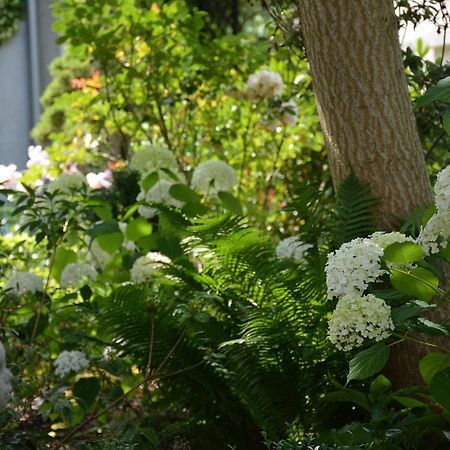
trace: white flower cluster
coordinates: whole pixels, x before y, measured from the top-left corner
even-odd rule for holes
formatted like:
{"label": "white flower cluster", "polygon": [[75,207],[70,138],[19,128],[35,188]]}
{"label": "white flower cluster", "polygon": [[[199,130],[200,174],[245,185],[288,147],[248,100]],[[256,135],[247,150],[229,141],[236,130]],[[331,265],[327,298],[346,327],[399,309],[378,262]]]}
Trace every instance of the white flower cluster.
{"label": "white flower cluster", "polygon": [[17,166],[13,164],[6,165],[0,165],[0,189],[15,189],[19,190],[23,188],[19,181],[22,176],[21,172],[17,171]]}
{"label": "white flower cluster", "polygon": [[96,189],[109,189],[112,184],[112,171],[108,169],[102,172],[96,173],[91,172],[86,175],[86,179],[87,183],[91,189],[95,190]]}
{"label": "white flower cluster", "polygon": [[[151,188],[146,192],[141,191],[136,199],[139,201],[144,201],[147,203],[163,203],[167,205],[176,207],[181,208],[184,204],[184,203],[174,198],[170,195],[169,190],[173,184],[172,182],[162,179],[161,179]],[[144,217],[148,219],[154,217],[157,213],[156,209],[145,205],[141,205],[138,210],[139,214]]]}
{"label": "white flower cluster", "polygon": [[92,265],[85,263],[71,263],[66,266],[62,272],[60,280],[60,286],[63,288],[71,288],[78,289],[82,287],[91,281],[94,281],[97,277],[97,273],[95,269]]}
{"label": "white flower cluster", "polygon": [[55,370],[55,374],[61,377],[65,376],[72,371],[76,373],[89,366],[89,362],[84,353],[77,351],[63,351],[54,362]]}
{"label": "white flower cluster", "polygon": [[82,187],[87,184],[85,176],[80,173],[62,173],[54,180],[49,183],[47,188],[48,192],[53,193],[57,191],[63,194],[69,194],[72,190],[76,190]]}
{"label": "white flower cluster", "polygon": [[346,243],[345,243],[337,250],[329,254],[326,266],[326,275],[328,294],[330,298],[342,296],[351,293],[363,293],[371,282],[376,281],[384,272],[381,266],[381,258],[383,255],[383,249],[369,239],[358,238]]}
{"label": "white flower cluster", "polygon": [[391,308],[383,300],[378,298],[371,294],[361,296],[355,293],[346,295],[340,299],[329,323],[328,338],[338,349],[347,351],[362,345],[365,339],[371,339],[379,341],[388,337],[391,333],[394,327],[391,317]]}
{"label": "white flower cluster", "polygon": [[12,376],[11,372],[7,369],[6,364],[6,353],[2,342],[0,342],[0,408],[4,408],[8,402],[11,397],[12,392],[12,388],[11,383]]}
{"label": "white flower cluster", "polygon": [[16,271],[11,274],[5,287],[5,290],[8,290],[8,293],[18,296],[22,295],[27,292],[35,293],[36,292],[44,292],[44,284],[42,278],[30,272],[24,271]]}
{"label": "white flower cluster", "polygon": [[28,169],[34,166],[42,167],[46,167],[50,165],[49,155],[47,151],[43,150],[41,146],[28,146],[28,155],[29,159],[26,165]]}
{"label": "white flower cluster", "polygon": [[375,244],[384,249],[391,245],[395,243],[400,243],[409,242],[416,243],[413,237],[407,236],[402,233],[398,232],[388,232],[390,233],[382,232],[375,232],[369,238],[371,242]]}
{"label": "white flower cluster", "polygon": [[196,189],[207,197],[212,198],[216,197],[218,192],[223,191],[230,192],[237,182],[237,176],[235,170],[222,160],[208,160],[198,165],[193,172],[192,183],[192,187]]}
{"label": "white flower cluster", "polygon": [[160,253],[156,252],[149,252],[149,253],[137,259],[131,269],[130,274],[131,280],[136,283],[143,283],[148,282],[153,280],[158,271],[162,268],[164,264],[170,264],[170,259]]}
{"label": "white flower cluster", "polygon": [[275,251],[276,255],[279,259],[290,259],[296,262],[296,263],[300,263],[304,261],[305,255],[310,248],[312,248],[311,244],[304,243],[297,237],[293,236],[284,239],[280,241]]}
{"label": "white flower cluster", "polygon": [[284,85],[282,78],[278,73],[268,70],[264,70],[250,75],[246,83],[244,90],[245,95],[251,100],[258,100],[276,97],[280,95],[283,89]]}
{"label": "white flower cluster", "polygon": [[430,219],[424,227],[422,227],[419,237],[419,241],[427,254],[433,253],[437,253],[442,249],[447,247],[450,236],[450,165],[438,174],[437,180],[435,186],[435,202],[437,211]]}

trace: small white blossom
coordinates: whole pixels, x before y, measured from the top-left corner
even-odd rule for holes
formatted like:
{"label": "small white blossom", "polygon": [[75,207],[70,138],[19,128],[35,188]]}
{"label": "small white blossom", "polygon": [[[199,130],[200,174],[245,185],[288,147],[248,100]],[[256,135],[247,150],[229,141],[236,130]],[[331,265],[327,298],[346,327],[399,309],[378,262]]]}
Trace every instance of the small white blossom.
{"label": "small white blossom", "polygon": [[22,176],[21,172],[17,171],[17,166],[13,164],[6,165],[0,165],[0,189],[20,189],[21,187],[19,180]]}
{"label": "small white blossom", "polygon": [[55,374],[61,377],[65,377],[68,373],[72,372],[76,373],[88,367],[89,362],[84,353],[77,351],[63,351],[54,362],[55,370]]}
{"label": "small white blossom", "polygon": [[170,177],[162,170],[165,169],[171,171],[174,175],[179,176],[179,170],[177,160],[172,151],[164,144],[153,144],[144,147],[133,155],[130,162],[130,169],[140,172],[142,180],[148,174],[155,172],[158,172],[159,176],[163,178]]}
{"label": "small white blossom", "polygon": [[371,242],[375,244],[384,249],[391,245],[395,243],[400,243],[409,242],[416,243],[413,237],[407,236],[402,233],[398,232],[388,232],[390,233],[382,232],[374,232],[369,238]]}
{"label": "small white blossom", "polygon": [[429,220],[424,227],[421,228],[418,240],[427,254],[433,253],[437,253],[442,249],[446,249],[450,235],[450,210],[448,211],[435,213]]}
{"label": "small white blossom", "polygon": [[86,185],[86,178],[80,173],[64,173],[57,176],[59,177],[52,181],[48,185],[47,190],[52,193],[56,191],[61,192],[59,193],[67,194],[74,190],[80,189],[82,186]]}
{"label": "small white blossom", "polygon": [[136,283],[143,283],[148,282],[153,280],[164,264],[170,264],[170,259],[160,253],[156,252],[150,252],[144,256],[137,258],[130,272],[130,276],[132,281]]}
{"label": "small white blossom", "polygon": [[252,100],[257,100],[276,97],[280,95],[284,86],[282,78],[278,73],[268,70],[263,70],[261,71],[250,75],[245,85],[244,92],[247,97]]}
{"label": "small white blossom", "polygon": [[91,172],[86,175],[86,179],[88,184],[91,189],[99,189],[103,188],[108,189],[112,186],[112,174],[111,170],[106,170],[102,172],[96,173]]}
{"label": "small white blossom", "polygon": [[[141,191],[136,199],[139,201],[144,201],[147,203],[160,203],[165,204],[169,206],[173,206],[177,208],[181,208],[184,204],[184,203],[176,199],[170,195],[169,191],[173,183],[167,180],[161,179],[150,189],[146,192]],[[155,208],[144,205],[141,205],[138,210],[139,214],[144,217],[148,219],[153,218],[157,213],[157,209]]]}
{"label": "small white blossom", "polygon": [[448,166],[439,173],[434,187],[435,195],[435,201],[437,209],[439,213],[443,213],[450,212],[450,166]]}
{"label": "small white blossom", "polygon": [[290,259],[296,262],[296,263],[300,263],[304,261],[305,255],[309,249],[313,247],[311,244],[304,243],[297,237],[293,236],[284,239],[280,241],[275,251],[276,255],[279,259]]}
{"label": "small white blossom", "polygon": [[47,167],[50,163],[49,155],[47,151],[43,150],[41,146],[28,146],[28,155],[29,159],[27,163],[27,168],[30,168],[34,166],[43,167]]}
{"label": "small white blossom", "polygon": [[0,340],[0,408],[4,408],[8,402],[11,397],[12,391],[11,381],[13,376],[11,372],[7,369],[6,364],[6,353],[2,342]]}
{"label": "small white blossom", "polygon": [[357,238],[349,242],[345,243],[337,250],[329,254],[326,266],[326,278],[329,298],[340,297],[346,294],[356,292],[363,293],[370,283],[376,281],[384,272],[381,266],[381,258],[383,255],[383,249],[368,239]]}
{"label": "small white blossom", "polygon": [[17,296],[22,295],[27,292],[35,293],[36,292],[44,292],[44,284],[42,278],[32,273],[24,271],[16,271],[11,274],[9,279],[5,287],[5,290],[8,290],[8,293],[13,294]]}
{"label": "small white blossom", "polygon": [[60,286],[63,288],[73,288],[77,289],[82,287],[91,281],[94,281],[97,277],[97,273],[95,269],[92,265],[85,263],[71,263],[66,266],[62,272],[60,280]]}
{"label": "small white blossom", "polygon": [[288,125],[293,126],[297,124],[298,118],[298,106],[295,100],[293,98],[287,102],[282,103],[281,108],[281,112],[280,119],[283,125]]}
{"label": "small white blossom", "polygon": [[192,187],[208,197],[215,197],[219,191],[231,191],[237,182],[237,176],[235,170],[222,160],[208,160],[198,165],[194,170],[192,180]]}
{"label": "small white blossom", "polygon": [[361,346],[366,339],[379,341],[388,337],[394,328],[391,316],[391,308],[382,299],[378,298],[371,294],[364,296],[360,296],[357,294],[348,294],[339,300],[336,308],[329,322],[328,338],[338,349],[347,351]]}

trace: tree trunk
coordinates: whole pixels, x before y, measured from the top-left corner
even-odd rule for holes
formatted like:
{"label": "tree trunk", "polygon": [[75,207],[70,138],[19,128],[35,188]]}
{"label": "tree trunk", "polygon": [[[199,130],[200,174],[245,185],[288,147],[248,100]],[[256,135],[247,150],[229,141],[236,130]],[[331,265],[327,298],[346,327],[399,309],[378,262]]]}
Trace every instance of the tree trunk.
{"label": "tree trunk", "polygon": [[367,183],[380,202],[377,221],[381,228],[393,229],[416,208],[432,202],[432,191],[413,114],[402,63],[398,34],[398,27],[392,0],[297,0],[306,50],[313,77],[319,114],[329,154],[329,158],[335,189],[352,170],[360,181]]}

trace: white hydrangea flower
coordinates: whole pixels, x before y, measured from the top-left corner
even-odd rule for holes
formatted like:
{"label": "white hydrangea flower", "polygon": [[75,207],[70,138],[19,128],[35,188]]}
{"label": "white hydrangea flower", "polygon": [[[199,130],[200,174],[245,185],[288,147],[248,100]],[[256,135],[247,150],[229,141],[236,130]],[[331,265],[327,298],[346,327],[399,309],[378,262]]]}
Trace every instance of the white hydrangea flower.
{"label": "white hydrangea flower", "polygon": [[328,339],[340,350],[347,351],[361,346],[366,339],[379,341],[388,337],[394,328],[391,316],[391,308],[381,299],[371,294],[365,296],[361,296],[357,294],[348,294],[339,300],[336,308],[329,322]]}
{"label": "white hydrangea flower", "polygon": [[245,85],[244,92],[249,99],[254,100],[276,97],[280,95],[283,89],[284,85],[282,78],[278,73],[268,70],[263,70],[261,71],[250,75]]}
{"label": "white hydrangea flower", "polygon": [[198,165],[194,170],[192,180],[192,187],[205,195],[209,197],[215,197],[219,191],[231,191],[237,182],[237,176],[235,170],[222,160],[208,160]]}
{"label": "white hydrangea flower", "polygon": [[112,171],[108,169],[102,172],[96,173],[91,172],[86,175],[86,179],[87,183],[91,189],[99,189],[103,188],[108,189],[112,186]]}
{"label": "white hydrangea flower", "polygon": [[284,239],[280,241],[275,251],[276,255],[279,259],[290,259],[296,262],[296,263],[300,263],[304,261],[305,255],[309,249],[313,247],[311,244],[304,243],[297,237],[293,236]]}
{"label": "white hydrangea flower", "polygon": [[396,243],[412,242],[415,243],[416,241],[411,237],[399,232],[374,232],[369,238],[372,242],[384,249],[393,244]]}
{"label": "white hydrangea flower", "polygon": [[435,213],[429,220],[424,227],[421,228],[418,240],[427,254],[434,253],[438,253],[442,248],[442,250],[446,248],[450,237],[450,210],[448,211]]}
{"label": "white hydrangea flower", "polygon": [[288,125],[293,126],[297,124],[298,118],[298,107],[297,103],[293,98],[287,102],[281,103],[281,112],[280,119],[283,125]]}
{"label": "white hydrangea flower", "polygon": [[170,264],[170,259],[164,255],[160,253],[156,252],[150,252],[142,257],[137,258],[130,272],[130,276],[132,281],[136,283],[143,283],[148,282],[154,279],[158,271],[162,268],[164,264]]}
{"label": "white hydrangea flower", "polygon": [[383,249],[368,239],[357,238],[349,242],[345,243],[337,250],[329,254],[326,266],[326,278],[329,298],[338,297],[354,292],[363,293],[370,283],[376,281],[384,272],[381,266],[381,258],[383,255]]}
{"label": "white hydrangea flower", "polygon": [[80,188],[87,184],[85,176],[78,172],[76,173],[64,173],[60,174],[57,178],[49,183],[47,188],[48,192],[54,193],[52,192],[58,191],[64,194],[68,194],[73,190],[81,189]]}
{"label": "white hydrangea flower", "polygon": [[36,292],[44,292],[44,283],[42,278],[30,272],[24,271],[16,271],[11,274],[5,287],[5,290],[8,290],[10,294],[13,294],[17,296],[22,295],[27,292],[35,293]]}
{"label": "white hydrangea flower", "polygon": [[85,263],[69,263],[64,269],[61,275],[60,282],[60,286],[63,288],[73,288],[77,289],[82,287],[91,281],[94,281],[97,277],[97,273],[95,269],[92,265]]}
{"label": "white hydrangea flower", "polygon": [[84,353],[77,351],[63,351],[54,362],[55,370],[55,374],[61,377],[65,377],[68,373],[72,372],[76,373],[88,367],[89,362]]}
{"label": "white hydrangea flower", "polygon": [[435,195],[435,201],[438,212],[443,213],[450,211],[450,166],[448,166],[438,174],[436,182],[434,187]]}
{"label": "white hydrangea flower", "polygon": [[162,169],[166,169],[179,176],[179,169],[176,157],[165,144],[153,144],[144,147],[133,155],[130,162],[130,168],[140,173],[142,178],[153,172],[158,172],[161,177],[169,177]]}
{"label": "white hydrangea flower", "polygon": [[[180,209],[185,203],[176,199],[170,195],[169,191],[173,183],[167,180],[161,179],[150,189],[146,192],[141,191],[136,199],[139,201],[144,201],[148,203],[160,203],[175,207]],[[139,214],[144,217],[148,219],[153,218],[157,213],[157,209],[145,205],[141,205],[138,210]]]}
{"label": "white hydrangea flower", "polygon": [[11,381],[13,377],[11,372],[7,369],[6,364],[6,353],[2,342],[0,340],[0,408],[4,408],[10,399],[12,394],[12,390]]}

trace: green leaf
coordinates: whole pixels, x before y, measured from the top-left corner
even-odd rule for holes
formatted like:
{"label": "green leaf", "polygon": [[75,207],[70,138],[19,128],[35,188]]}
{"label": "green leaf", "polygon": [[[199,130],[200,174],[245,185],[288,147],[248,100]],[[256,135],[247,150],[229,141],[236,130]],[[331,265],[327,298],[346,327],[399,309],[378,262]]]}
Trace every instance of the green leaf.
{"label": "green leaf", "polygon": [[220,191],[219,193],[218,191],[218,196],[224,208],[237,215],[242,215],[243,213],[242,207],[240,202],[238,199],[228,192],[224,191]]}
{"label": "green leaf", "polygon": [[86,203],[87,206],[90,206],[95,213],[99,218],[103,220],[107,220],[112,219],[113,215],[112,214],[112,209],[111,205],[104,200],[102,199],[97,198],[91,200]]}
{"label": "green leaf", "polygon": [[89,377],[87,378],[80,378],[75,384],[73,388],[73,395],[79,400],[81,405],[86,409],[89,409],[95,402],[96,398],[99,393],[100,389],[100,383],[96,377]]}
{"label": "green leaf", "polygon": [[169,194],[174,198],[181,201],[186,203],[191,202],[199,202],[201,198],[197,193],[185,184],[173,184],[169,190]]}
{"label": "green leaf", "polygon": [[436,308],[436,305],[417,300],[413,300],[399,307],[393,307],[391,311],[391,316],[395,325],[400,324],[413,317],[415,317],[429,310]]}
{"label": "green leaf", "polygon": [[87,234],[93,237],[95,237],[103,235],[110,234],[120,231],[120,229],[117,221],[115,220],[108,220],[104,221],[94,225],[91,229],[87,230]]}
{"label": "green leaf", "polygon": [[379,342],[371,347],[358,353],[349,363],[349,372],[347,376],[347,383],[352,380],[362,380],[368,378],[382,370],[388,360],[390,351],[388,347],[383,342]]}
{"label": "green leaf", "polygon": [[71,250],[67,250],[63,248],[60,248],[56,250],[51,272],[51,276],[59,282],[63,270],[68,264],[77,262],[77,256],[75,252]]}
{"label": "green leaf", "polygon": [[428,354],[420,361],[419,366],[420,373],[425,383],[429,384],[436,373],[437,373],[446,368],[450,368],[450,355],[442,352],[433,352]]}
{"label": "green leaf", "polygon": [[390,278],[392,283],[395,288],[411,296],[424,301],[430,301],[435,296],[439,283],[438,278],[431,272],[421,267],[417,267],[409,270],[392,269]]}
{"label": "green leaf", "polygon": [[392,385],[392,384],[389,379],[384,376],[384,375],[381,374],[371,383],[370,388],[370,394],[374,399],[386,393],[391,389]]}
{"label": "green leaf", "polygon": [[370,412],[370,407],[369,402],[365,394],[356,390],[346,388],[342,388],[342,390],[332,392],[325,394],[323,400],[330,402],[349,402],[354,403],[366,410]]}
{"label": "green leaf", "polygon": [[434,322],[426,318],[420,317],[409,327],[413,330],[435,336],[450,336],[450,328],[446,325]]}
{"label": "green leaf", "polygon": [[152,173],[148,175],[143,179],[141,185],[142,183],[143,190],[146,192],[154,186],[159,180],[159,176],[158,172],[152,172]]}
{"label": "green leaf", "polygon": [[396,401],[402,405],[408,408],[414,408],[427,406],[426,403],[420,401],[411,397],[410,397],[394,395],[390,397],[390,398]]}
{"label": "green leaf", "polygon": [[440,403],[447,411],[450,411],[450,368],[445,368],[435,374],[431,380],[430,385],[430,389],[431,393],[436,401]]}
{"label": "green leaf", "polygon": [[118,250],[121,246],[124,240],[123,234],[119,231],[117,232],[100,235],[95,238],[97,242],[101,248],[111,254]]}
{"label": "green leaf", "polygon": [[401,243],[394,243],[388,246],[384,251],[384,260],[391,262],[401,265],[406,265],[409,263],[416,262],[422,260],[426,255],[422,247],[418,244],[411,242],[403,242]]}
{"label": "green leaf", "polygon": [[207,207],[202,204],[198,202],[188,202],[182,207],[181,211],[189,217],[192,217],[201,216],[205,214],[209,211]]}
{"label": "green leaf", "polygon": [[443,116],[443,128],[447,134],[448,135],[450,135],[450,112],[446,112]]}
{"label": "green leaf", "polygon": [[446,77],[446,78],[439,80],[436,85],[430,88],[423,96],[418,98],[416,101],[417,106],[422,106],[430,103],[434,101],[438,100],[445,103],[450,103],[450,77]]}
{"label": "green leaf", "polygon": [[143,218],[136,218],[127,225],[125,234],[128,239],[134,242],[145,236],[152,234],[152,225],[148,221]]}

